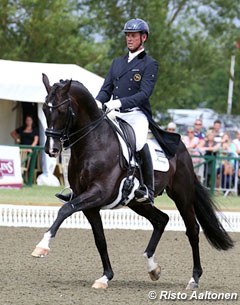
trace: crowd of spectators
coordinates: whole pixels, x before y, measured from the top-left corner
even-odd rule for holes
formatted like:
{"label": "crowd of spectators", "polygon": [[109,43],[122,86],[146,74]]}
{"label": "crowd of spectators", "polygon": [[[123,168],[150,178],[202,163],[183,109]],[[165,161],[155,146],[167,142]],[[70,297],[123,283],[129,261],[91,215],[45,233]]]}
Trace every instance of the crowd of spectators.
{"label": "crowd of spectators", "polygon": [[[191,154],[194,165],[204,161],[203,159],[196,156],[204,156],[205,162],[206,160],[202,176],[204,178],[206,186],[210,187],[211,173],[212,175],[211,161],[207,162],[208,158],[207,156],[220,156],[218,163],[216,166],[216,185],[226,189],[231,188],[235,181],[235,177],[238,176],[239,185],[238,189],[240,195],[240,169],[238,165],[237,158],[240,157],[240,130],[236,131],[232,139],[231,134],[222,128],[222,124],[220,120],[215,120],[212,126],[206,130],[201,119],[196,119],[193,126],[189,126],[185,134],[181,134],[182,140]],[[170,122],[167,127],[166,130],[170,132],[178,132],[176,124],[174,122]]]}

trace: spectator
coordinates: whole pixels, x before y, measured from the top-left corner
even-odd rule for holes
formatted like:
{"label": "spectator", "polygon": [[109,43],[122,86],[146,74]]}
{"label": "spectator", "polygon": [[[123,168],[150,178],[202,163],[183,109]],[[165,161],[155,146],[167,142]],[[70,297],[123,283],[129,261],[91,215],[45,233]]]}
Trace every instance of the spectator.
{"label": "spectator", "polygon": [[224,157],[218,169],[217,170],[217,180],[219,187],[220,185],[222,189],[228,189],[233,187],[235,178],[236,166],[236,162],[234,158],[231,157],[237,157],[236,148],[236,147],[234,143],[232,143],[231,139],[228,134],[229,133],[224,133],[222,137],[221,150],[221,156]]}
{"label": "spectator", "polygon": [[236,147],[236,151],[239,156],[240,154],[240,131],[239,129],[236,133],[236,137],[233,141],[233,143],[234,143]]}
{"label": "spectator", "polygon": [[187,135],[182,137],[182,141],[183,141],[187,149],[190,150],[198,148],[199,144],[200,146],[200,141],[198,137],[195,137],[194,132],[194,128],[192,127],[188,127],[187,130]]}
{"label": "spectator", "polygon": [[228,133],[224,133],[221,139],[221,149],[223,152],[236,155],[237,151],[237,147],[236,146],[231,139]]}
{"label": "spectator", "polygon": [[23,145],[27,145],[36,146],[38,143],[39,139],[38,130],[34,125],[33,118],[29,115],[27,115],[24,122],[23,126],[20,127],[14,130],[9,134],[15,139],[16,143]]}
{"label": "spectator", "polygon": [[165,129],[169,132],[176,132],[176,124],[173,122],[169,122],[167,126],[167,129]]}
{"label": "spectator", "polygon": [[198,157],[201,154],[199,148],[202,144],[200,142],[199,138],[194,136],[194,128],[192,127],[188,127],[187,131],[187,135],[182,137],[182,140],[188,150],[191,155],[193,163],[195,170],[195,172],[200,179],[199,169],[200,171],[199,164],[201,163],[201,159]]}
{"label": "spectator", "polygon": [[203,141],[205,137],[205,135],[202,130],[203,126],[202,120],[200,119],[196,119],[194,125],[194,133],[195,137],[198,137],[200,141]]}
{"label": "spectator", "polygon": [[220,149],[221,145],[221,144],[216,142],[215,139],[215,134],[213,130],[214,129],[209,129],[206,134],[204,145],[201,149],[202,152],[205,152],[205,156],[207,156],[206,161],[204,167],[204,173],[205,183],[207,187],[210,187],[210,183],[211,175],[212,171],[213,161],[210,157],[216,155],[217,151]]}
{"label": "spectator", "polygon": [[221,142],[223,134],[222,127],[222,123],[221,121],[217,119],[218,120],[215,120],[213,125],[213,129],[215,133],[215,141],[219,143]]}

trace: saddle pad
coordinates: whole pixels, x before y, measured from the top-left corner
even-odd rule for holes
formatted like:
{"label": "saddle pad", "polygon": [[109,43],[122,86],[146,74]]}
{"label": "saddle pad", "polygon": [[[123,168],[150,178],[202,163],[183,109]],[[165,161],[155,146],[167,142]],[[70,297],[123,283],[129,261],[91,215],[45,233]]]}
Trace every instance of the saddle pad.
{"label": "saddle pad", "polygon": [[[166,172],[169,170],[169,162],[164,152],[161,147],[157,141],[154,137],[151,137],[147,139],[147,143],[148,143],[153,164],[153,168],[155,171],[159,171]],[[127,146],[125,142],[119,134],[117,133],[118,138],[123,152],[124,157],[128,163],[130,162],[129,157]],[[120,129],[120,128],[116,120],[112,120],[115,125]]]}

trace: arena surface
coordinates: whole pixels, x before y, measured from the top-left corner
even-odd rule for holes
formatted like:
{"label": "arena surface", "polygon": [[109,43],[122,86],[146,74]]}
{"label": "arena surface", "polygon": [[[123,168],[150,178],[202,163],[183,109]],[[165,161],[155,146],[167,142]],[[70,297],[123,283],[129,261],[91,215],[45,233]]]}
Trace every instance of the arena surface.
{"label": "arena surface", "polygon": [[[45,229],[14,228],[1,227],[0,243],[1,247],[0,274],[0,305],[98,305],[119,305],[174,304],[186,304],[186,300],[159,300],[160,291],[165,291],[173,297],[173,292],[179,293],[185,293],[185,287],[191,276],[192,268],[192,259],[190,247],[184,232],[165,232],[157,250],[156,257],[162,268],[162,274],[160,280],[153,283],[148,276],[145,261],[142,255],[152,231],[106,230],[106,235],[110,257],[115,274],[106,291],[95,290],[91,288],[93,281],[102,275],[102,268],[99,256],[96,250],[91,230],[69,229],[61,229],[51,245],[51,251],[48,257],[44,259],[32,258],[31,253],[35,246],[41,239]],[[224,252],[220,252],[211,248],[202,233],[200,237],[200,248],[203,268],[204,272],[200,282],[200,287],[197,293],[213,292],[238,293],[238,300],[188,300],[187,304],[240,304],[240,233],[231,233],[232,238],[237,242],[234,249]],[[148,296],[150,291],[154,291],[157,295],[155,300],[150,300]]]}

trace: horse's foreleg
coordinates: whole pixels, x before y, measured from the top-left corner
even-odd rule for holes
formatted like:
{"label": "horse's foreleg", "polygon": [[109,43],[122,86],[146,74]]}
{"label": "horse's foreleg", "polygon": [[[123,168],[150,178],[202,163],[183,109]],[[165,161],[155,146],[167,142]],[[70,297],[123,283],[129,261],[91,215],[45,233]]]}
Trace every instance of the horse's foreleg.
{"label": "horse's foreleg", "polygon": [[101,193],[99,192],[99,188],[94,184],[88,191],[83,193],[76,197],[72,200],[65,204],[59,209],[57,217],[50,229],[45,233],[43,238],[40,242],[36,247],[31,256],[38,257],[44,257],[48,254],[50,249],[49,244],[50,240],[55,236],[60,226],[64,220],[70,216],[75,212],[83,210],[97,207],[101,205]]}
{"label": "horse's foreleg", "polygon": [[92,284],[92,288],[101,289],[106,289],[108,286],[108,281],[112,279],[114,274],[111,265],[109,258],[107,249],[107,245],[103,228],[101,217],[99,211],[99,209],[93,209],[95,210],[90,210],[84,211],[84,213],[88,220],[91,225],[93,231],[95,242],[101,258],[103,266],[103,276],[95,281],[93,285]]}
{"label": "horse's foreleg", "polygon": [[49,254],[50,249],[49,245],[51,238],[55,237],[56,234],[60,226],[65,219],[71,215],[76,211],[76,208],[69,204],[65,204],[59,209],[57,218],[56,219],[53,224],[50,228],[44,235],[42,239],[37,245],[33,252],[32,251],[32,256],[37,257],[45,257]]}
{"label": "horse's foreleg", "polygon": [[147,262],[147,267],[150,278],[154,281],[158,280],[160,276],[161,270],[159,264],[155,262],[154,254],[157,246],[167,224],[169,219],[168,215],[164,213],[156,208],[150,205],[145,205],[141,203],[137,203],[133,202],[128,206],[138,214],[146,218],[150,221],[153,226],[153,232],[148,245],[144,253],[144,257],[146,258]]}

